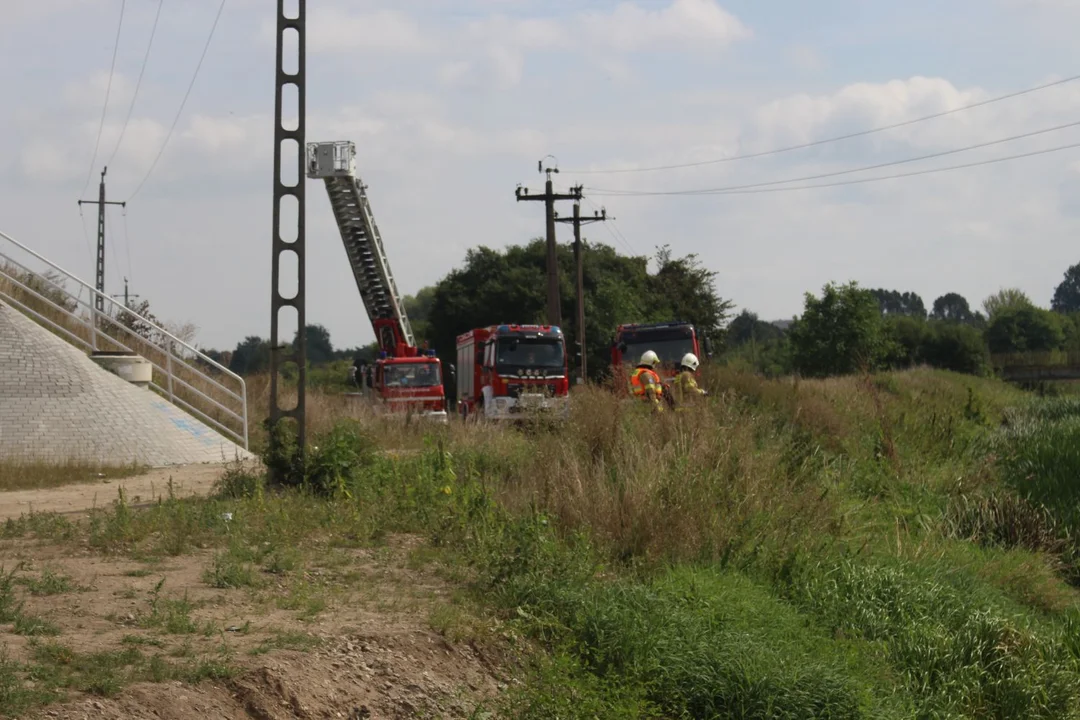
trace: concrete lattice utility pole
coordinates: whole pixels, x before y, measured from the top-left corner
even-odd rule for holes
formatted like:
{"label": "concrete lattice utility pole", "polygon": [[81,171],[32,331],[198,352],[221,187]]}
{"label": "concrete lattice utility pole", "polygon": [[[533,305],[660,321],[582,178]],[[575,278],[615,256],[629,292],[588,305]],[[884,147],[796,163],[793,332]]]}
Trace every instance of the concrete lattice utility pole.
{"label": "concrete lattice utility pole", "polygon": [[78,200],[80,208],[84,204],[98,204],[97,256],[96,261],[96,284],[95,307],[97,311],[104,312],[104,283],[105,261],[105,211],[106,205],[118,205],[126,208],[126,202],[106,201],[105,179],[107,167],[102,170],[99,188],[99,199],[95,201]]}

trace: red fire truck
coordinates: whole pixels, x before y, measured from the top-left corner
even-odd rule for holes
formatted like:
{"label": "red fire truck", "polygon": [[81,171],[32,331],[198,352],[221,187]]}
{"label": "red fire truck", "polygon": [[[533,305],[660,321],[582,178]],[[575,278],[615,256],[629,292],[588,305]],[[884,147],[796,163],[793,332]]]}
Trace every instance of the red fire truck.
{"label": "red fire truck", "polygon": [[380,348],[379,357],[360,382],[380,398],[382,407],[392,412],[409,412],[443,422],[447,420],[446,403],[441,364],[434,352],[417,348],[409,320],[397,289],[364,185],[356,173],[354,143],[344,141],[340,142],[309,143],[307,147],[308,177],[323,179],[356,284]]}
{"label": "red fire truck", "polygon": [[681,360],[686,353],[693,353],[702,359],[701,349],[704,348],[706,357],[711,356],[711,344],[708,338],[701,338],[701,343],[694,324],[678,321],[660,323],[642,324],[627,324],[618,326],[612,345],[612,367],[618,378],[620,372],[624,376],[628,369],[637,365],[643,353],[651,349],[659,356],[661,363],[658,373],[667,384],[676,374]]}
{"label": "red fire truck", "polygon": [[569,415],[569,377],[564,335],[558,326],[503,324],[469,331],[457,337],[457,387],[458,411],[464,419],[484,417],[493,420],[522,420],[536,413],[564,419]]}

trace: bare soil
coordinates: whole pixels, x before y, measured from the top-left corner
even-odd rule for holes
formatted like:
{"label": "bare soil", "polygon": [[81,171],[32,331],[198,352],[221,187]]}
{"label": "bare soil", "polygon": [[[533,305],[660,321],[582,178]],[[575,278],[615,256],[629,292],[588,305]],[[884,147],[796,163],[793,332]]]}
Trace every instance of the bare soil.
{"label": "bare soil", "polygon": [[[207,583],[203,574],[213,561],[213,550],[148,562],[102,555],[90,548],[25,539],[0,542],[0,564],[23,563],[18,578],[67,577],[66,587],[52,594],[21,592],[24,614],[43,619],[59,630],[55,636],[30,638],[15,633],[14,624],[0,624],[0,651],[16,662],[32,662],[35,644],[56,643],[78,653],[120,652],[129,647],[178,663],[225,656],[238,671],[230,679],[132,684],[110,697],[69,691],[68,700],[38,708],[26,717],[181,720],[216,718],[349,718],[487,717],[476,709],[488,705],[510,681],[484,649],[495,647],[485,629],[481,640],[471,615],[464,633],[463,610],[453,599],[453,589],[425,560],[424,548],[417,538],[396,535],[383,547],[337,549],[285,577],[262,572],[256,587],[218,589]],[[206,491],[219,476],[221,469],[203,466],[153,473],[101,486],[71,486],[29,493],[0,493],[0,519],[35,509],[77,513],[113,500],[117,485],[124,486],[132,503],[160,496],[170,474],[178,494]]]}
{"label": "bare soil", "polygon": [[52,512],[66,514],[84,513],[95,507],[106,506],[117,498],[118,488],[123,488],[128,502],[134,505],[153,502],[167,495],[171,479],[175,495],[179,497],[206,494],[221,475],[225,465],[215,464],[202,464],[153,469],[144,474],[122,479],[106,480],[96,483],[81,483],[50,488],[0,492],[0,521],[32,512]]}

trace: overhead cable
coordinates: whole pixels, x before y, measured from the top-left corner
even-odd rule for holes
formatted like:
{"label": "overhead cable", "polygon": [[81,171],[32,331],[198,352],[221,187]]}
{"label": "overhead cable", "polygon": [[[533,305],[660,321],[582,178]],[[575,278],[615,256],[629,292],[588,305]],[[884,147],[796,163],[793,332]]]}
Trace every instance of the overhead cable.
{"label": "overhead cable", "polygon": [[695,167],[770,156],[861,137],[919,123],[984,106],[1080,80],[1080,75],[1074,75],[1062,79],[943,111],[883,126],[795,145],[783,147],[757,152],[693,162],[653,166],[649,167],[563,170],[565,174],[614,174],[657,171]]}

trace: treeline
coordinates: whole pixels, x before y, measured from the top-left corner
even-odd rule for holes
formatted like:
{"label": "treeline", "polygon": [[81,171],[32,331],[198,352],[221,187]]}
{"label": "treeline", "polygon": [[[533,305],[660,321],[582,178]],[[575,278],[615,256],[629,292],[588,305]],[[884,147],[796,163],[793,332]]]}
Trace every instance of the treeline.
{"label": "treeline", "polygon": [[[563,327],[575,367],[585,351],[591,378],[600,379],[609,369],[610,345],[615,328],[621,323],[678,320],[691,322],[722,351],[719,361],[746,365],[769,376],[797,373],[808,376],[841,374],[863,369],[902,368],[920,364],[980,375],[991,370],[991,354],[1080,350],[1080,263],[1069,268],[1054,294],[1050,310],[1038,307],[1019,289],[1004,289],[985,299],[977,310],[958,292],[939,295],[928,308],[918,293],[862,288],[855,282],[825,285],[819,297],[807,292],[802,314],[788,322],[764,322],[748,309],[731,318],[733,303],[717,294],[714,272],[704,268],[693,254],[676,258],[665,245],[651,257],[619,255],[610,245],[588,244],[583,257],[585,306],[584,349],[577,347],[575,261],[570,247],[558,246]],[[545,323],[546,310],[546,244],[541,238],[499,250],[482,246],[468,251],[463,265],[403,301],[418,344],[428,343],[445,362],[456,358],[456,336],[468,329],[503,323]],[[378,354],[376,344],[336,350],[325,327],[313,324],[306,329],[309,363],[314,366],[355,359],[370,361]],[[269,341],[250,335],[229,352],[207,352],[235,372],[246,375],[269,369]]]}
{"label": "treeline", "polygon": [[1040,353],[1055,351],[1080,352],[1080,264],[1069,269],[1054,294],[1051,310],[1036,306],[1024,292],[1014,288],[1001,290],[982,301],[982,311],[972,310],[966,298],[954,292],[936,298],[929,313],[917,293],[861,288],[855,282],[825,285],[820,297],[807,293],[803,313],[785,328],[761,320],[746,310],[732,321],[727,330],[727,362],[746,364],[768,375],[798,374],[817,377],[849,373],[864,369],[898,369],[920,364],[972,374],[985,374],[991,369],[991,354]]}
{"label": "treeline", "polygon": [[[231,351],[221,351],[212,349],[202,350],[207,356],[240,375],[248,375],[268,371],[270,364],[270,340],[256,336],[248,336]],[[333,346],[329,332],[322,324],[307,325],[306,332],[308,364],[314,366],[325,365],[336,361],[362,358],[371,361],[377,353],[377,346],[373,344],[361,347],[337,349]],[[298,333],[291,342],[296,343]]]}
{"label": "treeline", "polygon": [[[610,342],[619,323],[682,320],[693,322],[700,331],[720,342],[733,305],[716,294],[713,272],[703,268],[693,254],[676,259],[667,247],[660,247],[652,257],[620,255],[604,244],[589,244],[583,258],[583,281],[585,292],[585,346],[590,376],[599,380],[610,364]],[[437,283],[402,299],[418,344],[428,343],[445,362],[456,359],[456,337],[469,329],[503,323],[545,323],[547,262],[545,240],[537,239],[525,245],[496,250],[482,246],[468,251],[463,266],[453,270]],[[558,246],[563,327],[574,366],[578,364],[581,350],[576,345],[576,266],[571,248]],[[270,348],[268,340],[252,335],[242,340],[232,352],[206,351],[208,355],[242,376],[263,371],[269,368]],[[307,328],[307,358],[311,366],[359,358],[370,362],[377,353],[377,345],[335,350],[328,331],[319,324]]]}

